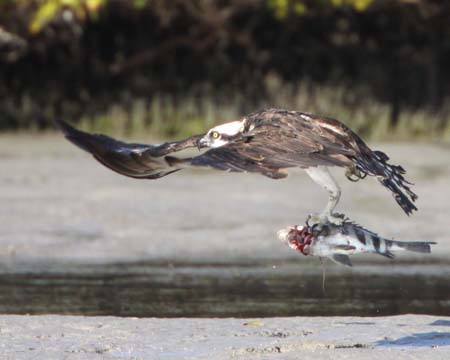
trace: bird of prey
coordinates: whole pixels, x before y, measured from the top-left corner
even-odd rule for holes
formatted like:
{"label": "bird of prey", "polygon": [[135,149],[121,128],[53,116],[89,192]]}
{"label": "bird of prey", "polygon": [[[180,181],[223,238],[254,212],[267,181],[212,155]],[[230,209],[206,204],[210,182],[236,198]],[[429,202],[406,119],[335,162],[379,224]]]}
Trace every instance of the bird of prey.
{"label": "bird of prey", "polygon": [[[140,179],[156,179],[185,168],[194,167],[205,167],[234,172],[247,172],[258,173],[273,179],[281,179],[286,177],[288,168],[303,168],[313,180],[327,190],[329,194],[328,203],[322,213],[310,216],[311,223],[325,223],[343,224],[344,216],[334,212],[342,191],[328,169],[335,166],[346,168],[346,177],[354,182],[369,175],[377,178],[380,183],[391,191],[396,201],[408,216],[417,209],[413,202],[418,198],[410,189],[410,184],[404,177],[405,171],[401,166],[388,164],[389,157],[381,151],[373,151],[349,128],[337,120],[302,112],[277,109],[267,109],[249,114],[240,120],[227,123],[214,127],[204,134],[196,135],[180,141],[166,143],[159,145],[147,145],[121,142],[104,135],[86,133],[76,129],[62,121],[58,121],[59,126],[71,142],[92,154],[102,164],[123,175]],[[183,158],[176,157],[171,154],[190,147],[208,148],[208,150],[195,157]]]}

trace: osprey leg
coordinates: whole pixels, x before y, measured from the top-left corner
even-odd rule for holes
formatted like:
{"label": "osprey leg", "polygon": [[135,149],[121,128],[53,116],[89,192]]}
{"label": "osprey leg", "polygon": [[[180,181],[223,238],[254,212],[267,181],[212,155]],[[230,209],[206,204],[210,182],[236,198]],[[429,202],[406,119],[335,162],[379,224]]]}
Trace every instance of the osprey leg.
{"label": "osprey leg", "polygon": [[330,222],[338,225],[342,224],[344,220],[344,216],[333,212],[336,206],[339,201],[341,193],[341,189],[327,167],[311,167],[306,169],[305,169],[309,176],[318,184],[328,191],[329,195],[328,202],[324,210],[321,214],[315,215],[310,215],[309,220],[312,223],[325,223]]}

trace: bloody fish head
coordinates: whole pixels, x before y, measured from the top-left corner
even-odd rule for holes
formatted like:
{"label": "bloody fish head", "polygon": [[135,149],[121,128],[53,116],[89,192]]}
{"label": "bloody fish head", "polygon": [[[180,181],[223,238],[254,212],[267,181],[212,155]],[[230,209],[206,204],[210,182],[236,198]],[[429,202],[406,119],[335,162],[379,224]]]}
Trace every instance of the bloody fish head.
{"label": "bloody fish head", "polygon": [[313,242],[314,237],[310,230],[308,226],[301,226],[296,225],[288,227],[289,231],[287,235],[287,240],[290,247],[300,252],[305,255],[309,254],[308,253],[305,248],[309,246]]}

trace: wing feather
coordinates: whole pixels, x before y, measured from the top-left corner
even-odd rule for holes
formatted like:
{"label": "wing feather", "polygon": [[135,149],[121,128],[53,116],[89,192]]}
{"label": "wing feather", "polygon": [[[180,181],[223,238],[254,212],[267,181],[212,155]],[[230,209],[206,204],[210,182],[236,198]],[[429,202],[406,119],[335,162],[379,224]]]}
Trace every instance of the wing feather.
{"label": "wing feather", "polygon": [[204,135],[198,135],[179,141],[173,142],[169,142],[159,145],[150,145],[134,143],[126,143],[101,134],[91,134],[78,130],[61,120],[57,120],[56,124],[63,132],[66,138],[74,144],[84,150],[92,154],[95,159],[108,168],[125,176],[142,179],[155,179],[169,174],[179,170],[170,166],[164,159],[165,155],[191,147],[196,147],[198,139]]}

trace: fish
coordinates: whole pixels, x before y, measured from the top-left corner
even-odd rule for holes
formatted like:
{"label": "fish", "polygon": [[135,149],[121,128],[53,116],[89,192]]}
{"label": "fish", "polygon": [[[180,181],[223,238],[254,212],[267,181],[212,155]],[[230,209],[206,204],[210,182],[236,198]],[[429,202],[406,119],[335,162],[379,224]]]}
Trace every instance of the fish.
{"label": "fish", "polygon": [[300,226],[294,225],[278,231],[278,238],[293,249],[300,252],[305,255],[314,256],[321,258],[328,258],[337,263],[345,266],[352,267],[350,256],[360,253],[372,253],[381,255],[390,259],[396,258],[393,252],[400,251],[410,251],[418,253],[431,253],[431,245],[435,245],[437,242],[425,241],[399,241],[386,239],[371,231],[350,221],[345,221],[340,225],[331,224],[333,223]]}

